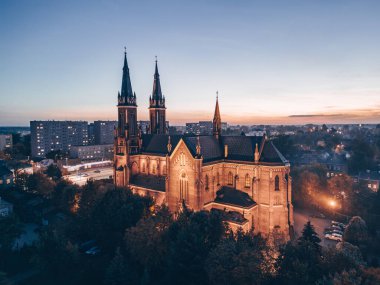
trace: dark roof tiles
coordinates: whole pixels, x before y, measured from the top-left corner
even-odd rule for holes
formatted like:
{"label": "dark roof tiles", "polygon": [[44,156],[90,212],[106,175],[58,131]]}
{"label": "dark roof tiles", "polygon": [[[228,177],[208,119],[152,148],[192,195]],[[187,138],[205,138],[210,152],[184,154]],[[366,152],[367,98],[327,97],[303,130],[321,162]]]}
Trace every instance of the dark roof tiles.
{"label": "dark roof tiles", "polygon": [[[254,162],[254,154],[256,145],[257,143],[259,149],[262,149],[260,158],[260,162],[267,163],[285,164],[287,161],[277,149],[271,141],[265,141],[265,138],[260,136],[222,136],[219,141],[214,136],[199,136],[199,140],[201,148],[201,153],[204,162],[210,162],[224,159],[228,160]],[[169,135],[142,135],[142,153],[150,153],[160,155],[166,155],[168,152],[167,147]],[[198,142],[198,138],[195,136],[170,135],[171,140],[172,152],[182,138],[194,157],[196,154],[196,147]],[[228,154],[226,158],[224,156],[224,146],[228,145]]]}
{"label": "dark roof tiles", "polygon": [[223,204],[231,205],[239,207],[249,208],[257,204],[256,203],[247,193],[237,190],[231,187],[223,186],[216,194],[215,202]]}

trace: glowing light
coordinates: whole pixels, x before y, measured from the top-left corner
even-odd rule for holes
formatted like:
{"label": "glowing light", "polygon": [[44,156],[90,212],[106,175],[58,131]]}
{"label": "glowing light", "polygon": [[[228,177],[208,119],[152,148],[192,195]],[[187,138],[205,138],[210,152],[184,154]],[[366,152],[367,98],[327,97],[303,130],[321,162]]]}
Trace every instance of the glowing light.
{"label": "glowing light", "polygon": [[328,203],[330,207],[331,206],[333,209],[336,205],[336,201],[332,200],[331,199]]}

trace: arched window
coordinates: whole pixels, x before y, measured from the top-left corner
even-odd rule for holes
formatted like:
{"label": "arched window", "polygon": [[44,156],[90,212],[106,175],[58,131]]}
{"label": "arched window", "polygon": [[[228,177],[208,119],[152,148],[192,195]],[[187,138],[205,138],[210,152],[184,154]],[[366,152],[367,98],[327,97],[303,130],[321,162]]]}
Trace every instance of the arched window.
{"label": "arched window", "polygon": [[180,202],[185,201],[185,202],[188,201],[189,197],[188,196],[188,181],[185,173],[182,173],[180,177]]}
{"label": "arched window", "polygon": [[217,186],[221,185],[220,184],[220,176],[218,171],[217,173],[217,177],[216,175],[217,179]]}
{"label": "arched window", "polygon": [[180,166],[185,166],[185,157],[184,153],[181,153],[180,156]]}
{"label": "arched window", "polygon": [[155,174],[156,172],[156,168],[155,164],[152,164],[152,174]]}
{"label": "arched window", "polygon": [[207,174],[205,177],[205,189],[208,190],[209,188],[209,178]]}
{"label": "arched window", "polygon": [[275,180],[275,191],[279,191],[280,189],[279,181],[279,177],[280,176],[276,175]]}
{"label": "arched window", "polygon": [[250,188],[251,184],[250,182],[250,178],[249,174],[246,174],[245,177],[245,186],[246,188]]}
{"label": "arched window", "polygon": [[229,185],[233,185],[233,176],[232,172],[230,172],[228,173],[228,177],[227,184]]}
{"label": "arched window", "polygon": [[166,166],[165,164],[162,168],[162,175],[166,175]]}

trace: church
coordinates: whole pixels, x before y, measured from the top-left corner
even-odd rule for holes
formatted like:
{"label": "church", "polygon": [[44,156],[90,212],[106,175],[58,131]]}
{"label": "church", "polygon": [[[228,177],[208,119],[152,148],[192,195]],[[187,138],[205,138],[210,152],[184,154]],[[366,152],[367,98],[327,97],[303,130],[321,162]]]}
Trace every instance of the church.
{"label": "church", "polygon": [[135,193],[151,196],[157,204],[166,204],[173,214],[179,213],[184,204],[195,211],[204,210],[221,212],[223,218],[233,230],[240,228],[246,231],[252,229],[267,236],[274,234],[286,241],[290,239],[290,232],[293,226],[293,213],[290,168],[290,164],[266,136],[223,136],[220,110],[217,97],[213,121],[213,134],[202,136],[169,135],[166,124],[166,102],[161,90],[160,76],[156,59],[152,94],[149,98],[149,107],[150,125],[145,135],[137,124],[137,100],[132,88],[126,53],[125,52],[121,90],[118,94],[118,123],[115,131],[114,152],[114,182],[117,187],[127,186]]}

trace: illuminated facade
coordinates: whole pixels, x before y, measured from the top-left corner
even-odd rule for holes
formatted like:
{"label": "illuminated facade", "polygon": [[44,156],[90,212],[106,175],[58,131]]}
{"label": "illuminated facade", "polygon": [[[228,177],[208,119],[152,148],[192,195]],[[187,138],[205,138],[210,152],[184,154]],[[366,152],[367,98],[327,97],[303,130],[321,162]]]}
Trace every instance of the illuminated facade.
{"label": "illuminated facade", "polygon": [[144,134],[137,127],[137,112],[136,95],[132,91],[126,55],[124,61],[122,89],[118,96],[118,125],[115,133],[114,170],[114,181],[117,186],[129,186],[135,193],[152,196],[158,204],[165,203],[173,213],[178,213],[184,203],[190,208],[196,211],[202,210],[221,211],[225,219],[233,229],[240,228],[248,230],[254,226],[255,231],[266,235],[273,233],[285,240],[289,240],[289,232],[293,224],[293,211],[291,191],[290,165],[273,144],[263,136],[222,136],[221,116],[217,97],[213,122],[213,134],[206,136],[170,136],[164,127],[166,116],[165,99],[162,95],[157,65],[156,61],[153,92],[150,98],[150,134]]}

